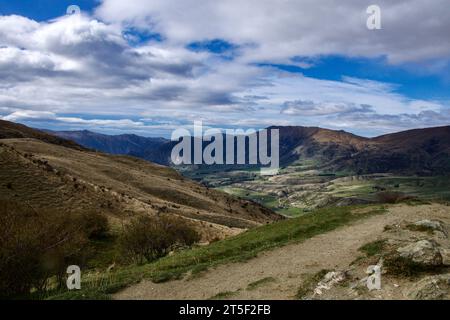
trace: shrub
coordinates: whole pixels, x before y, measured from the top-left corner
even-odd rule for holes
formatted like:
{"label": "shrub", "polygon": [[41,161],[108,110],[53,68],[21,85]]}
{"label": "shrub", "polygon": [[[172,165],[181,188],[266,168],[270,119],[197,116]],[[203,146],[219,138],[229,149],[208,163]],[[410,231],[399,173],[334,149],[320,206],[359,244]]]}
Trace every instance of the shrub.
{"label": "shrub", "polygon": [[0,200],[0,296],[9,298],[29,294],[31,290],[43,291],[48,288],[50,278],[55,277],[60,288],[64,283],[67,266],[74,264],[82,267],[90,253],[88,249],[89,237],[106,227],[102,218],[86,219],[89,215],[85,214],[67,213],[63,214],[50,211],[36,211],[32,207],[9,201]]}
{"label": "shrub", "polygon": [[369,257],[370,257],[381,254],[386,245],[386,240],[378,240],[366,244],[360,247],[358,250],[363,252]]}
{"label": "shrub", "polygon": [[200,236],[191,225],[183,219],[177,217],[164,215],[152,217],[148,216],[141,216],[133,220],[125,227],[120,239],[120,243],[125,256],[138,263],[142,263],[146,261],[151,261],[164,256],[176,246],[189,246],[200,240]]}
{"label": "shrub", "polygon": [[384,192],[381,192],[377,194],[378,201],[381,203],[389,203],[393,204],[408,200],[412,200],[414,198],[412,197],[404,194],[400,192],[393,192],[388,191]]}
{"label": "shrub", "polygon": [[82,215],[81,220],[84,226],[84,230],[88,236],[89,239],[102,239],[108,236],[109,229],[108,220],[105,215],[95,212],[93,213],[86,213]]}
{"label": "shrub", "polygon": [[414,262],[409,259],[399,256],[395,254],[391,254],[385,258],[384,265],[386,269],[388,274],[396,276],[411,277],[416,276],[421,273],[426,271],[432,267],[425,267],[422,265]]}

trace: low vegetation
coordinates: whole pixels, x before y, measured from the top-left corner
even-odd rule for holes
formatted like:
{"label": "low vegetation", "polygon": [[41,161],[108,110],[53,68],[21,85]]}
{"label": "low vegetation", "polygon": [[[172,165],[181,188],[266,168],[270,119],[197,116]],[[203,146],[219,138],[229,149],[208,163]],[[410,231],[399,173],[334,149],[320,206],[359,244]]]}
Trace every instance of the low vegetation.
{"label": "low vegetation", "polygon": [[66,267],[73,264],[85,267],[87,261],[93,253],[90,244],[92,240],[100,238],[107,232],[108,226],[106,218],[97,214],[80,214],[76,213],[63,215],[49,211],[36,211],[32,207],[9,201],[0,200],[0,295],[4,297],[17,297],[30,294],[31,290],[37,293],[43,292],[51,287],[62,288],[65,278]]}
{"label": "low vegetation", "polygon": [[365,253],[367,257],[371,257],[373,256],[380,255],[383,251],[386,245],[386,240],[376,240],[378,241],[371,242],[366,244],[359,248],[359,252],[360,251]]}
{"label": "low vegetation", "polygon": [[227,291],[225,292],[221,292],[210,298],[207,300],[224,300],[229,299],[236,295],[239,292]]}
{"label": "low vegetation", "polygon": [[138,263],[151,262],[166,255],[177,246],[190,246],[200,240],[200,236],[191,225],[184,220],[172,216],[165,215],[156,217],[146,216],[142,216],[134,219],[129,224],[125,226],[120,239],[120,244],[124,255],[130,260]]}
{"label": "low vegetation", "polygon": [[411,231],[424,232],[432,235],[435,229],[433,227],[425,225],[409,224],[407,226],[406,224],[406,229],[410,230]]}
{"label": "low vegetation", "polygon": [[399,192],[385,191],[386,192],[381,192],[377,194],[377,198],[380,203],[386,203],[393,204],[403,202],[409,200],[413,200],[413,197],[407,195],[403,193]]}
{"label": "low vegetation", "polygon": [[251,283],[247,286],[247,290],[254,290],[269,283],[275,282],[276,280],[275,278],[271,277],[267,277],[253,282]]}
{"label": "low vegetation", "polygon": [[390,254],[385,258],[384,265],[386,269],[388,274],[391,275],[401,277],[414,277],[422,273],[423,273],[437,269],[434,267],[428,267],[418,263],[416,263],[410,259],[402,257],[396,254]]}

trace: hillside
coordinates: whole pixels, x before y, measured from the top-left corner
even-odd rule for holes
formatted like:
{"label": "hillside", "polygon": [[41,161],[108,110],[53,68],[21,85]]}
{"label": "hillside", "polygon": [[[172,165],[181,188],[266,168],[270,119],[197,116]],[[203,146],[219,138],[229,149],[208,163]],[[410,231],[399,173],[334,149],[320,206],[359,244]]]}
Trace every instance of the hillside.
{"label": "hillside", "polygon": [[2,198],[11,199],[27,204],[37,209],[54,209],[62,211],[104,212],[114,221],[122,221],[139,214],[175,214],[195,221],[204,234],[205,241],[239,232],[239,230],[278,220],[281,217],[251,201],[237,199],[222,192],[210,189],[184,178],[172,169],[132,157],[108,155],[83,149],[70,142],[59,138],[49,139],[46,134],[21,126],[16,126],[2,122],[0,132],[1,137],[10,137],[13,130],[16,138],[0,139],[0,193]]}
{"label": "hillside", "polygon": [[53,144],[75,149],[78,150],[86,150],[86,149],[72,140],[68,140],[42,131],[30,128],[24,125],[7,121],[0,120],[0,139],[26,138],[30,138]]}

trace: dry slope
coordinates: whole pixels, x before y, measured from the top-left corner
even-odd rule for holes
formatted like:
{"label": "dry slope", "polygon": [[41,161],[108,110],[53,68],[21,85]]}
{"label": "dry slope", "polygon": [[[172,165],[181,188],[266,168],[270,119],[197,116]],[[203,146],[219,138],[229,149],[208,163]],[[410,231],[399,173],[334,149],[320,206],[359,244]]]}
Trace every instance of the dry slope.
{"label": "dry slope", "polygon": [[[29,132],[20,131],[21,139],[0,139],[0,197],[27,203],[34,208],[59,209],[62,213],[70,211],[100,211],[108,214],[112,220],[123,220],[138,214],[176,214],[196,221],[201,228],[206,240],[236,233],[243,229],[271,222],[282,218],[271,211],[255,203],[234,198],[222,192],[212,190],[184,178],[172,169],[131,157],[109,155],[90,151],[58,138],[56,144],[32,138],[25,138]],[[0,132],[6,131],[1,123]],[[39,137],[39,133],[32,132],[34,137]]]}

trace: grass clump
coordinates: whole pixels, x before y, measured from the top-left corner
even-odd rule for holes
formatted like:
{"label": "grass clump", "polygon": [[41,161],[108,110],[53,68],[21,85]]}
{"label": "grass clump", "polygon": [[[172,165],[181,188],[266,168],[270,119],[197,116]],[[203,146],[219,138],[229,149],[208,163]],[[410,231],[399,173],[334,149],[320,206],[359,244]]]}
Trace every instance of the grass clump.
{"label": "grass clump", "polygon": [[269,283],[275,282],[276,280],[275,278],[271,277],[267,277],[253,282],[249,284],[248,283],[247,290],[250,290],[248,291],[254,290]]}
{"label": "grass clump", "polygon": [[221,292],[208,299],[209,300],[223,300],[231,298],[237,294],[239,290],[234,292],[233,291],[229,291]]}
{"label": "grass clump", "polygon": [[373,257],[371,256],[381,255],[386,245],[386,240],[378,240],[366,244],[359,248],[359,251],[365,253],[367,257]]}
{"label": "grass clump", "polygon": [[415,199],[414,197],[405,194],[401,192],[398,192],[386,191],[384,192],[380,192],[376,195],[379,202],[382,203],[394,204],[407,201],[411,201]]}
{"label": "grass clump", "polygon": [[393,254],[385,258],[384,265],[386,269],[388,274],[395,276],[408,277],[414,277],[420,274],[431,270],[431,267],[427,267],[421,264],[416,263],[410,259]]}
{"label": "grass clump", "polygon": [[405,228],[411,231],[422,232],[424,232],[432,235],[435,229],[434,228],[430,226],[413,224],[408,224]]}

